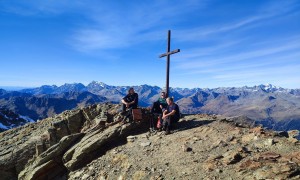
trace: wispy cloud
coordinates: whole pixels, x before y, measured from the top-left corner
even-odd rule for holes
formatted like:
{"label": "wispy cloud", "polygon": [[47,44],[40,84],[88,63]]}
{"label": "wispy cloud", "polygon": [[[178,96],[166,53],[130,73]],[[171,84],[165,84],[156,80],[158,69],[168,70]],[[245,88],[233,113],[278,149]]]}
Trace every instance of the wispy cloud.
{"label": "wispy cloud", "polygon": [[104,31],[100,31],[93,29],[83,29],[74,34],[73,38],[75,42],[74,47],[83,51],[86,51],[98,49],[108,49],[113,48],[126,47],[130,42],[126,40],[126,35],[125,37],[121,34],[115,33],[115,36],[112,36],[112,32],[108,33]]}
{"label": "wispy cloud", "polygon": [[[32,0],[21,1],[17,0],[4,0],[0,2],[0,12],[14,13],[15,14],[25,16],[46,15],[56,15],[68,12],[75,11],[76,11],[85,6],[84,2],[68,0],[56,1],[44,0],[46,1]],[[90,0],[86,1],[90,3]]]}
{"label": "wispy cloud", "polygon": [[203,27],[199,27],[180,30],[177,34],[179,34],[178,39],[180,41],[198,41],[202,39],[206,39],[210,38],[214,39],[222,34],[229,33],[233,33],[233,31],[242,29],[245,30],[249,28],[253,28],[259,26],[263,26],[263,24],[277,17],[282,16],[288,15],[288,13],[292,12],[298,9],[300,5],[299,1],[287,1],[285,2],[281,1],[280,3],[271,1],[273,3],[269,3],[258,9],[256,13],[251,16],[243,17],[237,17],[234,21],[226,22],[226,21],[219,24],[213,24],[207,25]]}
{"label": "wispy cloud", "polygon": [[[165,29],[167,24],[171,24],[181,19],[174,18],[195,9],[201,5],[196,1],[186,1],[184,4],[180,3],[175,3],[171,6],[166,5],[169,2],[159,1],[153,1],[150,3],[146,2],[142,3],[138,6],[131,2],[127,2],[130,4],[125,8],[123,7],[105,7],[103,11],[91,8],[92,13],[87,16],[93,21],[93,25],[88,24],[78,28],[72,36],[72,43],[77,50],[84,51],[103,50],[108,49],[125,47],[141,43],[142,42],[156,41],[162,39],[161,33],[160,29]],[[112,8],[115,8],[115,11],[106,11]],[[119,10],[119,13],[114,12]]]}
{"label": "wispy cloud", "polygon": [[198,69],[191,69],[187,71],[183,71],[182,75],[187,75],[208,74],[214,74],[218,73],[218,74],[226,72],[234,72],[238,76],[237,72],[243,71],[251,69],[253,71],[255,71],[255,69],[263,69],[271,67],[276,67],[280,66],[281,67],[286,64],[288,64],[292,65],[297,64],[299,59],[300,59],[300,52],[294,52],[296,53],[289,54],[285,54],[275,55],[271,57],[268,57],[268,59],[264,59],[262,58],[255,61],[248,61],[244,63],[236,63],[229,66],[220,66],[216,65]]}
{"label": "wispy cloud", "polygon": [[227,82],[232,82],[240,80],[243,80],[245,83],[249,80],[257,79],[257,80],[272,81],[276,81],[281,82],[285,81],[287,76],[293,77],[294,76],[296,71],[300,68],[300,65],[284,65],[286,66],[276,67],[268,67],[261,69],[249,69],[246,71],[232,71],[212,76],[213,79],[219,80]]}
{"label": "wispy cloud", "polygon": [[222,54],[218,56],[210,54],[204,57],[202,53],[198,54],[196,51],[194,54],[188,54],[187,57],[180,57],[183,59],[189,59],[184,62],[178,64],[177,68],[186,69],[192,69],[203,68],[211,66],[219,66],[223,64],[240,62],[244,60],[249,60],[270,55],[275,55],[278,53],[282,53],[290,51],[299,52],[300,48],[300,39],[298,38],[299,39],[295,39],[291,42],[287,42],[279,44],[278,42],[274,48],[274,45],[269,44],[269,46],[262,47],[260,46],[253,49],[250,49],[244,52],[234,52],[234,51],[228,54]]}
{"label": "wispy cloud", "polygon": [[205,27],[199,27],[188,29],[178,30],[180,31],[176,33],[179,35],[177,39],[179,41],[185,42],[186,41],[198,41],[202,39],[206,39],[210,38],[215,39],[215,37],[211,37],[221,33],[225,33],[229,31],[233,31],[234,30],[242,27],[257,21],[264,18],[262,17],[252,17],[246,18],[236,22],[225,24],[215,24]]}
{"label": "wispy cloud", "polygon": [[178,61],[185,60],[196,59],[214,54],[217,52],[218,53],[226,52],[229,49],[233,47],[237,46],[243,42],[245,40],[243,39],[240,39],[236,40],[229,41],[223,42],[221,42],[215,45],[206,47],[195,47],[187,49],[184,49],[184,52],[179,54],[176,59],[172,60],[176,62]]}

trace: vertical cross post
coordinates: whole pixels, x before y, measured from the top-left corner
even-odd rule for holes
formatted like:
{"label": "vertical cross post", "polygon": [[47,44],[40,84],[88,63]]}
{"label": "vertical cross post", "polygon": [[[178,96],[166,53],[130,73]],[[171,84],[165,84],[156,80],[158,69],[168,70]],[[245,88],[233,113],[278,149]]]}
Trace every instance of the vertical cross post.
{"label": "vertical cross post", "polygon": [[[167,57],[166,68],[166,97],[170,96],[169,95],[169,80],[170,64],[170,56],[168,53]],[[168,30],[168,34],[167,47],[167,52],[170,52],[170,46],[171,32],[172,31]]]}
{"label": "vertical cross post", "polygon": [[180,52],[180,49],[175,49],[177,50],[170,51],[171,47],[170,48],[171,44],[171,32],[169,29],[168,31],[167,48],[167,52],[163,54],[162,53],[159,57],[161,58],[166,56],[167,57],[166,68],[166,97],[170,96],[169,95],[169,80],[170,64],[170,55]]}

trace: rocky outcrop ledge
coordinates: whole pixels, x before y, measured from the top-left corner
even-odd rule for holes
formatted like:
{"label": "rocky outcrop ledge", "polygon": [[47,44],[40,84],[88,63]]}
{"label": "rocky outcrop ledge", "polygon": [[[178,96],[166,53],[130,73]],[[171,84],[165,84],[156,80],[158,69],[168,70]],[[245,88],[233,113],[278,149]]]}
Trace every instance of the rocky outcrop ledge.
{"label": "rocky outcrop ledge", "polygon": [[[109,104],[99,104],[80,109],[65,112],[59,115],[34,123],[28,124],[24,126],[4,132],[0,134],[0,142],[1,146],[0,150],[0,169],[1,179],[56,179],[60,178],[67,179],[67,173],[85,165],[105,152],[107,148],[112,148],[114,142],[118,142],[126,138],[126,133],[138,127],[142,127],[144,121],[122,125],[118,122],[123,118],[118,112],[121,106]],[[148,115],[146,110],[142,108],[144,119],[148,119]]]}

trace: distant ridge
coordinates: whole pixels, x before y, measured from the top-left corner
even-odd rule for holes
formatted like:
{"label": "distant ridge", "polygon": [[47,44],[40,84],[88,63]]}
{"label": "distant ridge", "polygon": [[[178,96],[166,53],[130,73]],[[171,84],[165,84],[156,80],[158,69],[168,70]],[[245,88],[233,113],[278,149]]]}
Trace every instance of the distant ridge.
{"label": "distant ridge", "polygon": [[[176,102],[180,107],[182,113],[195,114],[199,113],[214,114],[218,114],[228,116],[247,116],[255,121],[275,130],[279,130],[300,129],[300,99],[300,89],[288,89],[269,84],[259,85],[251,87],[246,86],[242,87],[223,87],[208,89],[210,88],[170,88],[170,96],[173,96]],[[121,98],[127,94],[127,91],[130,86],[118,86],[108,85],[102,82],[94,81],[85,86],[81,83],[64,84],[60,86],[52,85],[44,85],[40,87],[23,89],[18,91],[10,91],[0,90],[0,106],[19,114],[25,115],[35,120],[52,116],[63,111],[96,103],[110,102],[115,103],[120,103]],[[144,84],[145,85],[132,86],[139,95],[139,106],[144,107],[150,107],[152,103],[158,99],[160,93],[163,89],[157,86],[152,86]]]}
{"label": "distant ridge", "polygon": [[0,86],[0,89],[3,89],[9,91],[16,91],[24,89],[33,88],[35,87],[26,87],[12,86]]}

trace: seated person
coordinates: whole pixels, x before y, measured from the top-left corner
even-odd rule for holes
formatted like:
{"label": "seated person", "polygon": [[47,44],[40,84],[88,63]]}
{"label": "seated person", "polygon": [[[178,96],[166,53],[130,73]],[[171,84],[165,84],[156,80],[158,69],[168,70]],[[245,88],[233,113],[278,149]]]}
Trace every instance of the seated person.
{"label": "seated person", "polygon": [[179,109],[178,105],[173,102],[173,98],[169,97],[167,99],[167,103],[168,105],[166,109],[164,110],[162,118],[163,120],[163,130],[167,131],[166,132],[167,135],[168,133],[169,135],[170,131],[171,124],[178,122],[180,117]]}
{"label": "seated person", "polygon": [[156,117],[158,121],[161,121],[158,123],[162,124],[162,114],[164,110],[167,106],[166,98],[166,94],[165,92],[161,92],[161,96],[159,97],[157,101],[154,102],[151,109],[151,112],[154,116],[156,120]]}
{"label": "seated person", "polygon": [[136,93],[135,92],[133,88],[131,88],[128,90],[128,94],[121,100],[122,104],[122,114],[126,116],[123,121],[125,121],[132,113],[132,109],[136,109],[138,105],[138,94]]}
{"label": "seated person", "polygon": [[165,92],[161,92],[161,96],[159,97],[157,101],[154,102],[151,110],[152,113],[162,114],[164,108],[165,109],[167,107],[166,96]]}

